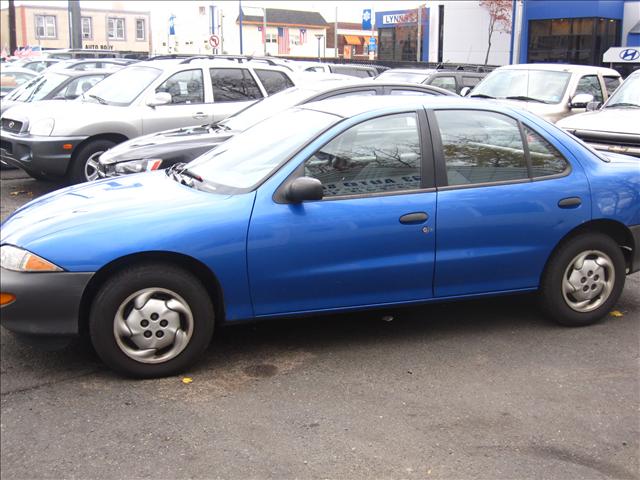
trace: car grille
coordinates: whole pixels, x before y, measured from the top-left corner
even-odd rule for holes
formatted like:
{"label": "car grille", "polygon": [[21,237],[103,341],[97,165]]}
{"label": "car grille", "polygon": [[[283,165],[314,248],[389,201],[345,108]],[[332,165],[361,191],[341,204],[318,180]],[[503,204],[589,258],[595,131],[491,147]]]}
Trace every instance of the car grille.
{"label": "car grille", "polygon": [[19,121],[6,118],[2,118],[0,125],[3,130],[14,133],[17,133],[21,131],[23,124],[23,123]]}
{"label": "car grille", "polygon": [[13,153],[12,152],[12,144],[6,141],[2,140],[0,140],[0,149],[4,150],[9,154]]}

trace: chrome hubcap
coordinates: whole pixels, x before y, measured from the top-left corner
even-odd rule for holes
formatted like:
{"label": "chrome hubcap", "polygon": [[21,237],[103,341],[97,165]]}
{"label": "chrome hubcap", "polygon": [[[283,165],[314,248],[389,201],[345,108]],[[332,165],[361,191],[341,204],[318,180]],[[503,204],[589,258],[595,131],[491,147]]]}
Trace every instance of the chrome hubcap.
{"label": "chrome hubcap", "polygon": [[92,181],[96,180],[99,176],[98,172],[99,170],[99,164],[98,157],[105,151],[99,151],[91,155],[86,161],[84,170],[86,181]]}
{"label": "chrome hubcap", "polygon": [[182,297],[170,290],[159,288],[147,288],[130,295],[120,306],[114,318],[114,335],[119,348],[129,357],[142,363],[161,363],[172,359],[182,352],[187,345],[192,335],[194,322],[192,312]]}
{"label": "chrome hubcap", "polygon": [[595,250],[589,250],[578,254],[569,264],[563,276],[562,290],[564,298],[569,307],[578,312],[584,313],[592,311],[601,306],[609,297],[614,285],[615,273],[614,265],[609,256],[602,252]]}

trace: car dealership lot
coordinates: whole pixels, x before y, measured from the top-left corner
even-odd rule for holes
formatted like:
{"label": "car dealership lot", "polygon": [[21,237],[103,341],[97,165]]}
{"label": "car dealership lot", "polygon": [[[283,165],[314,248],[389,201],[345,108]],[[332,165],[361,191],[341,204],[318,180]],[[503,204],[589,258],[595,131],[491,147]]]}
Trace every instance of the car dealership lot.
{"label": "car dealership lot", "polygon": [[[75,345],[60,352],[43,352],[20,344],[3,328],[1,335],[1,461],[3,478],[111,478],[155,476],[165,478],[375,478],[637,478],[640,474],[637,456],[640,431],[637,419],[639,403],[640,274],[629,276],[615,315],[594,326],[577,329],[560,328],[539,314],[532,297],[518,297],[343,315],[279,321],[219,329],[203,360],[184,376],[145,381],[125,380],[105,368],[87,346]],[[18,170],[2,171],[2,219],[23,203],[52,189],[53,185],[31,180]],[[390,323],[381,318],[387,314],[395,317]]]}

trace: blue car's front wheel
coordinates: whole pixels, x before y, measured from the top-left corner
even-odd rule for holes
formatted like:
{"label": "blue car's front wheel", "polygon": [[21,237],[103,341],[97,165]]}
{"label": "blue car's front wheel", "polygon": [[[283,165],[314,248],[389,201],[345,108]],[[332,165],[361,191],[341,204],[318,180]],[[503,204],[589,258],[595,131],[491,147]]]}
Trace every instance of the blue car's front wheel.
{"label": "blue car's front wheel", "polygon": [[107,365],[125,375],[144,378],[165,376],[178,373],[192,365],[208,346],[213,332],[214,320],[214,309],[207,291],[199,280],[188,272],[172,265],[148,263],[125,269],[111,276],[100,289],[93,302],[90,321],[90,333],[92,342],[98,354]]}

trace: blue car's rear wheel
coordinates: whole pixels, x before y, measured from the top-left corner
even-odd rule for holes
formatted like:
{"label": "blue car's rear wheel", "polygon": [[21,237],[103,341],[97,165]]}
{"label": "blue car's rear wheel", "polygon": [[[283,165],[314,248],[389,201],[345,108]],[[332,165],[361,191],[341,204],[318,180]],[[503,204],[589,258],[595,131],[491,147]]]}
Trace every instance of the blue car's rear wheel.
{"label": "blue car's rear wheel", "polygon": [[192,365],[208,346],[213,332],[214,320],[214,309],[207,291],[199,280],[188,272],[175,266],[162,264],[145,264],[128,268],[117,273],[106,281],[93,301],[90,322],[90,336],[97,353],[106,364],[115,370],[126,375],[144,378],[165,376],[178,373]]}
{"label": "blue car's rear wheel", "polygon": [[560,324],[571,326],[580,326],[592,324],[600,319],[610,311],[618,300],[624,286],[625,276],[625,260],[621,249],[612,238],[600,233],[585,233],[570,239],[558,248],[550,260],[543,276],[541,288],[542,305],[546,312]]}

